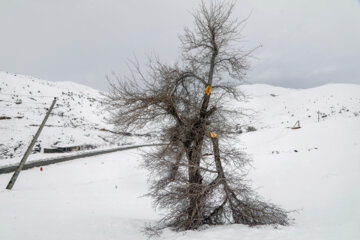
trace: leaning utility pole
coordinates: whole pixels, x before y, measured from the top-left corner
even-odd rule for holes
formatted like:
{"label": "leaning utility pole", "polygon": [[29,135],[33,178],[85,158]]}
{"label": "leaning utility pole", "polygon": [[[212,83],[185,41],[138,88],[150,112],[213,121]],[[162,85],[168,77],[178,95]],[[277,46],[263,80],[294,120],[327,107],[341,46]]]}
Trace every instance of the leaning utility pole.
{"label": "leaning utility pole", "polygon": [[33,139],[23,157],[18,167],[14,173],[6,188],[6,189],[11,190],[15,183],[20,172],[25,164],[26,161],[28,157],[42,130],[53,108],[56,102],[56,98],[55,97],[43,121],[35,135]]}

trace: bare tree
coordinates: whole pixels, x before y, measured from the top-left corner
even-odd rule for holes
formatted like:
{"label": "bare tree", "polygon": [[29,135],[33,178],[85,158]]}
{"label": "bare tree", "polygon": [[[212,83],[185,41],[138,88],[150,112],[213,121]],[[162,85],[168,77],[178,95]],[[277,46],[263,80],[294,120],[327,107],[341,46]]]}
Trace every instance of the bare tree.
{"label": "bare tree", "polygon": [[[241,100],[242,96],[236,89],[234,80],[242,81],[248,67],[247,58],[250,53],[236,47],[241,36],[239,32],[244,22],[232,17],[234,5],[223,2],[215,1],[208,5],[202,2],[198,11],[192,13],[195,21],[193,30],[186,28],[180,38],[182,45],[182,62],[170,65],[164,64],[157,59],[151,59],[146,72],[142,71],[138,63],[134,61],[130,76],[110,81],[110,92],[107,97],[107,104],[112,115],[111,122],[124,131],[140,129],[147,125],[160,129],[167,143],[146,154],[144,164],[152,173],[150,178],[151,188],[149,195],[154,198],[155,206],[168,210],[166,215],[159,223],[158,228],[171,227],[176,230],[196,229],[205,224],[213,225],[231,223],[238,223],[250,225],[275,224],[286,225],[290,222],[286,211],[272,204],[261,201],[245,180],[245,168],[249,161],[246,155],[233,147],[236,140],[235,127],[236,120],[242,117],[241,112],[228,106],[226,102],[229,98]],[[218,142],[221,138],[221,148]]]}

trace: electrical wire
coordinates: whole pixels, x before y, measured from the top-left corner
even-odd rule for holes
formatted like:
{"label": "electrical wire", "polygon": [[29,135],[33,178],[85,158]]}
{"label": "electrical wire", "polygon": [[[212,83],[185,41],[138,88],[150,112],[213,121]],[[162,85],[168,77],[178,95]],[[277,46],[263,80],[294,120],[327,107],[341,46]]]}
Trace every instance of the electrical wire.
{"label": "electrical wire", "polygon": [[[41,102],[43,103],[37,102],[33,102],[21,101],[20,105],[21,104],[25,103],[28,104],[32,104],[45,105],[49,103],[45,102]],[[16,101],[12,101],[4,100],[0,99],[0,103],[2,102],[6,102],[16,104]]]}
{"label": "electrical wire", "polygon": [[13,93],[8,93],[0,92],[0,96],[1,95],[18,96],[31,97],[35,98],[34,97],[50,98],[54,98],[54,96],[42,95],[34,95],[36,94],[32,95],[21,94]]}
{"label": "electrical wire", "polygon": [[44,106],[43,108],[37,107],[27,107],[23,106],[25,107],[11,106],[0,106],[0,108],[7,109],[46,109]]}

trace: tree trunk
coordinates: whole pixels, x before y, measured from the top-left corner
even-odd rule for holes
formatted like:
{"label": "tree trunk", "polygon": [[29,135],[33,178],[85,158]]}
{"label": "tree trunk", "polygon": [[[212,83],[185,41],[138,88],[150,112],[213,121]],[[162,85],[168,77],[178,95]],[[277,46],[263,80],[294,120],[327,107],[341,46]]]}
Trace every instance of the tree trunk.
{"label": "tree trunk", "polygon": [[189,166],[188,170],[189,180],[189,197],[188,220],[185,226],[186,229],[195,229],[204,223],[204,216],[205,194],[201,194],[203,191],[204,187],[202,183],[203,179],[200,172],[200,165],[203,143],[205,135],[205,129],[206,115],[210,99],[212,83],[217,52],[215,51],[212,55],[210,63],[210,67],[208,79],[208,83],[209,91],[205,90],[201,107],[199,113],[199,117],[197,121],[192,128],[191,132],[194,136],[193,140],[189,141],[192,146],[185,146],[186,149],[188,149],[187,154]]}
{"label": "tree trunk", "polygon": [[205,203],[205,199],[201,194],[203,187],[202,181],[203,179],[200,172],[200,162],[201,158],[204,135],[203,130],[199,132],[195,140],[193,141],[193,145],[188,149],[187,154],[188,161],[189,165],[188,169],[189,185],[189,198],[188,219],[185,225],[185,229],[195,229],[203,223],[203,211]]}

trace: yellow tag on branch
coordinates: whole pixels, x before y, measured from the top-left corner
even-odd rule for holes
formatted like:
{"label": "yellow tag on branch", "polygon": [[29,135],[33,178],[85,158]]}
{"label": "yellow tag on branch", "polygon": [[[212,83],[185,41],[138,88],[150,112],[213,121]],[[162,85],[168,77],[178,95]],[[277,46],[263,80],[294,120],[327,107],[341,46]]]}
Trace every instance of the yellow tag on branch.
{"label": "yellow tag on branch", "polygon": [[217,138],[218,138],[218,135],[214,132],[210,132],[211,138],[214,138],[212,139]]}
{"label": "yellow tag on branch", "polygon": [[209,96],[211,92],[212,88],[212,86],[210,85],[208,85],[205,91],[206,95],[208,95]]}

